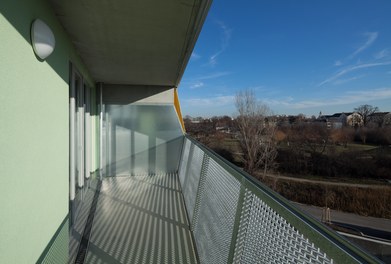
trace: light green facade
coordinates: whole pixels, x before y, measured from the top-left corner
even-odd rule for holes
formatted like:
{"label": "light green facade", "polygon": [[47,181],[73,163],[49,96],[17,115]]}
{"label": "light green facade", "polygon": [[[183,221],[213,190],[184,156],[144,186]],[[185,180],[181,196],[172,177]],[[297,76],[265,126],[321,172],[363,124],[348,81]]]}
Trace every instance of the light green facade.
{"label": "light green facade", "polygon": [[[69,82],[69,63],[72,62],[82,74],[89,86],[93,87],[93,82],[82,64],[66,34],[46,1],[29,1],[1,0],[0,5],[0,105],[0,173],[1,177],[0,190],[0,263],[32,263],[36,262],[61,224],[68,215],[69,207]],[[56,46],[52,55],[45,61],[38,60],[33,51],[30,41],[30,29],[32,21],[37,18],[43,20],[52,30],[56,39]]]}

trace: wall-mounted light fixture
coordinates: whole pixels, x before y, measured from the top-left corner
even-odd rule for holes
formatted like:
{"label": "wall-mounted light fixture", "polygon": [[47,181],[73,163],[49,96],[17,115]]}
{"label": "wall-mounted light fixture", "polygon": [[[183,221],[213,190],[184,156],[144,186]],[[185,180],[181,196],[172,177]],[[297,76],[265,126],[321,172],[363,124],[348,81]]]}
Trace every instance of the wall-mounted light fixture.
{"label": "wall-mounted light fixture", "polygon": [[37,19],[32,23],[31,30],[31,37],[33,49],[35,53],[39,58],[43,60],[47,58],[53,51],[55,46],[55,38],[53,33],[49,26],[45,24],[42,20],[38,19]]}

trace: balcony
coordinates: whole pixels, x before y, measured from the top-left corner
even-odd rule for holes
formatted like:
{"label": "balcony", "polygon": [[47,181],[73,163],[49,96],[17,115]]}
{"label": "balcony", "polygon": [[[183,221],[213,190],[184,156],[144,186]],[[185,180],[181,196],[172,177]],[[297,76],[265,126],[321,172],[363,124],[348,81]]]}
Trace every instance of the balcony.
{"label": "balcony", "polygon": [[[6,125],[2,126],[2,174],[8,176],[3,178],[1,228],[0,263],[266,263],[337,263],[376,262],[376,260],[335,233],[293,207],[289,202],[248,175],[184,134],[177,95],[177,89],[211,4],[211,0],[153,1],[1,1],[0,27],[4,41],[1,48],[2,75],[2,119]],[[43,62],[35,56],[31,46],[30,24],[37,18],[45,22],[56,37],[55,52]]]}
{"label": "balcony", "polygon": [[358,263],[376,262],[376,260],[315,220],[299,211],[286,200],[266,187],[250,176],[189,137],[182,137],[180,161],[177,172],[159,172],[116,176],[111,174],[101,179],[93,179],[79,195],[80,206],[76,216],[70,244],[70,263]]}

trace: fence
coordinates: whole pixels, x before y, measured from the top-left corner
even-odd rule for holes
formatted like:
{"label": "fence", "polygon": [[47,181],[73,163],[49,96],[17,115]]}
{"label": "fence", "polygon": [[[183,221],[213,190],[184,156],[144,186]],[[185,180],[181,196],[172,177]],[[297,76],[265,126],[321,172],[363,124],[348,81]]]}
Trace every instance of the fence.
{"label": "fence", "polygon": [[354,246],[334,232],[315,220],[299,211],[285,199],[272,191],[240,169],[226,161],[216,154],[189,137],[185,137],[179,171],[179,176],[190,223],[199,257],[201,263],[359,263],[378,262],[374,258]]}

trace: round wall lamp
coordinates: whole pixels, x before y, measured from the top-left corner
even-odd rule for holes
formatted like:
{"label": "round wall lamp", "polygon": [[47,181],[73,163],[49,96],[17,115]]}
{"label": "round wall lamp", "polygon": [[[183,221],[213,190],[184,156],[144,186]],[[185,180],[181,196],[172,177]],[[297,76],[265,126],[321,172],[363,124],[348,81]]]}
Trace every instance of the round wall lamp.
{"label": "round wall lamp", "polygon": [[32,46],[35,53],[39,58],[43,60],[47,58],[53,51],[55,46],[55,38],[53,33],[49,26],[39,19],[37,19],[32,23],[31,30],[31,34]]}

